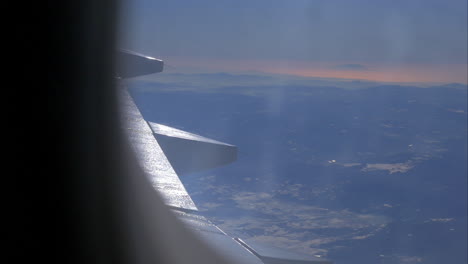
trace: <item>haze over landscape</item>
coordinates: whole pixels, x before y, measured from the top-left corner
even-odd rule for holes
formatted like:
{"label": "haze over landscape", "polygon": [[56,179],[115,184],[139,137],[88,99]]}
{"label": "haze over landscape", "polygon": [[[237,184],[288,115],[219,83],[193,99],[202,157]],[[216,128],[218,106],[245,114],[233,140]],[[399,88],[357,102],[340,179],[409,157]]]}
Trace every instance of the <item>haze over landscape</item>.
{"label": "haze over landscape", "polygon": [[344,1],[264,1],[149,1],[141,0],[124,5],[121,43],[122,47],[163,59],[166,65],[163,73],[141,77],[125,82],[146,120],[171,126],[235,145],[239,148],[238,161],[225,167],[181,177],[194,201],[208,218],[228,233],[242,238],[252,244],[261,244],[329,259],[337,263],[404,263],[467,263],[467,24],[467,2],[462,0],[444,1],[374,1],[366,0]]}
{"label": "haze over landscape", "polygon": [[229,234],[241,237],[252,244],[256,243],[327,258],[339,263],[462,263],[466,258],[467,138],[467,87],[459,85],[423,87],[330,80],[308,80],[287,76],[235,75],[226,73],[208,74],[162,74],[130,81],[128,85],[146,120],[164,124],[236,145],[239,150],[238,160],[227,167],[181,177],[193,199],[205,215]]}

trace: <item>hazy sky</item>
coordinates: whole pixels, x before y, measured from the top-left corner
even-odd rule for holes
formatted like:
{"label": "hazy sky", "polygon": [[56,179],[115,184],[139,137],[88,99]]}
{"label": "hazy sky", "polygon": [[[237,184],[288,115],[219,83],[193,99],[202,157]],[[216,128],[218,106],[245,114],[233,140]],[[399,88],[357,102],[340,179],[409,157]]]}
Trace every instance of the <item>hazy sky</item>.
{"label": "hazy sky", "polygon": [[127,0],[122,9],[122,46],[164,59],[169,64],[194,67],[198,65],[206,69],[230,71],[252,70],[313,76],[405,81],[467,82],[467,0],[461,0],[320,0],[205,0],[189,1],[169,0],[165,1]]}

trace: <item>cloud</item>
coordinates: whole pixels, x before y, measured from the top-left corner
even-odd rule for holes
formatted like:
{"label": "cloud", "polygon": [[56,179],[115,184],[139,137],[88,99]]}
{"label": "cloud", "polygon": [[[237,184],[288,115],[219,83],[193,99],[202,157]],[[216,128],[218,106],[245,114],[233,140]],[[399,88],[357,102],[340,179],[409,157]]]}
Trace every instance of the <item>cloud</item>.
{"label": "cloud", "polygon": [[344,164],[340,164],[345,167],[351,167],[360,166],[363,164],[359,163],[342,163]]}
{"label": "cloud", "polygon": [[419,263],[423,262],[423,258],[422,257],[414,256],[397,256],[397,258],[400,262],[401,263],[413,264],[414,263]]}
{"label": "cloud", "polygon": [[361,64],[339,64],[341,65],[336,65],[332,67],[332,69],[339,70],[346,70],[361,71],[365,71],[369,70],[368,67],[365,66]]}
{"label": "cloud", "polygon": [[426,221],[425,222],[425,223],[432,222],[446,223],[451,222],[455,220],[454,218],[432,218]]}
{"label": "cloud", "polygon": [[448,111],[456,113],[465,114],[467,113],[463,110],[461,109],[447,109]]}
{"label": "cloud", "polygon": [[378,170],[387,170],[390,174],[397,173],[404,173],[408,171],[414,167],[415,166],[412,161],[408,161],[404,163],[403,163],[383,164],[385,163],[377,164],[367,164],[363,169],[362,167],[362,171],[366,172]]}
{"label": "cloud", "polygon": [[209,210],[214,209],[223,205],[224,204],[218,203],[213,203],[208,202],[201,204],[200,209],[203,210]]}

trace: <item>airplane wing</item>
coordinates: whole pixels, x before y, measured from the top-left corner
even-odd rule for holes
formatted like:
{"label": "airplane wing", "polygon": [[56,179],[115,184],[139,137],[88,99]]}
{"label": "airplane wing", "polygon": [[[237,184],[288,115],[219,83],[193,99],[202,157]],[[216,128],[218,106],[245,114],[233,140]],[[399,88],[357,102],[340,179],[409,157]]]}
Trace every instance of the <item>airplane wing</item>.
{"label": "airplane wing", "polygon": [[[166,204],[181,222],[213,249],[235,263],[268,264],[293,264],[332,263],[327,260],[306,258],[302,256],[291,254],[276,254],[272,251],[255,248],[239,238],[231,237],[207,219],[201,214],[186,190],[178,175],[221,166],[235,161],[237,157],[237,150],[235,146],[156,123],[148,122],[144,119],[125,87],[121,86],[119,90],[122,122],[122,128],[127,136],[143,170],[155,189],[159,192]],[[137,53],[121,50],[119,52],[120,66],[118,72],[120,78],[127,78],[145,74],[155,73],[163,71],[163,61]]]}

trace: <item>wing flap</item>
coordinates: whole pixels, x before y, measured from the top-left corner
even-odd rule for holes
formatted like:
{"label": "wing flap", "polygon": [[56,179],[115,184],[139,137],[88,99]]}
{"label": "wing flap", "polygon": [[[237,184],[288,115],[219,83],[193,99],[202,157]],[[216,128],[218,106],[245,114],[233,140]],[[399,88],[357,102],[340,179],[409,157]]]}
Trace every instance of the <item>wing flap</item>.
{"label": "wing flap", "polygon": [[235,146],[207,138],[181,130],[155,123],[149,122],[149,124],[157,140],[177,174],[180,175],[200,171],[225,165],[237,160],[237,149]]}

